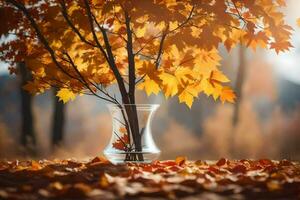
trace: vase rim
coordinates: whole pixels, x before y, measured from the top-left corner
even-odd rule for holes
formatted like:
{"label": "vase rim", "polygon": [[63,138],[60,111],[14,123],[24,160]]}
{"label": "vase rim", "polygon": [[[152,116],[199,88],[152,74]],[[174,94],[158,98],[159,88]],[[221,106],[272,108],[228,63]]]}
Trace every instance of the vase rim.
{"label": "vase rim", "polygon": [[[138,109],[154,109],[159,107],[161,105],[159,104],[119,104],[123,107],[124,106],[131,106],[135,105]],[[114,108],[119,108],[119,105],[117,104],[105,104],[109,107]]]}
{"label": "vase rim", "polygon": [[[155,103],[151,103],[147,104],[119,104],[122,105],[129,105],[144,106],[152,106],[157,105],[158,106],[161,104]],[[118,104],[109,103],[106,105],[117,106],[118,106]]]}

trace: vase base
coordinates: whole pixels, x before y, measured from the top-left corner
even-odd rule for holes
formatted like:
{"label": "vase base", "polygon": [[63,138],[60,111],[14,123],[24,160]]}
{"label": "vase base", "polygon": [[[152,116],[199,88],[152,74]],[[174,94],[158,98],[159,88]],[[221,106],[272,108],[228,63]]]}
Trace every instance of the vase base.
{"label": "vase base", "polygon": [[154,152],[156,153],[150,152],[152,153],[146,152],[127,152],[129,153],[121,152],[104,152],[104,154],[109,161],[114,164],[136,163],[150,163],[158,158],[160,154],[160,152]]}

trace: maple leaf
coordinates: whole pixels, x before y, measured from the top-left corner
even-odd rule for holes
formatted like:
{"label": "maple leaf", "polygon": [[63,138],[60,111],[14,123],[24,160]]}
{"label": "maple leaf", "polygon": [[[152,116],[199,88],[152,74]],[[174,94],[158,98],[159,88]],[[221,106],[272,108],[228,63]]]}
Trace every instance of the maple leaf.
{"label": "maple leaf", "polygon": [[166,98],[174,96],[178,91],[178,85],[179,83],[176,77],[176,76],[173,75],[168,73],[162,73],[160,76],[160,77],[162,81],[164,94],[165,94]]}
{"label": "maple leaf", "polygon": [[293,47],[290,42],[286,41],[282,41],[278,42],[273,42],[270,44],[270,48],[272,49],[276,49],[275,50],[278,55],[279,52],[283,52],[287,50],[289,50],[289,48]]}
{"label": "maple leaf", "polygon": [[220,71],[215,70],[211,71],[211,73],[209,79],[210,83],[214,86],[216,84],[225,83],[231,81]]}
{"label": "maple leaf", "polygon": [[190,93],[189,92],[188,90],[184,90],[179,94],[178,98],[179,96],[179,101],[180,103],[184,103],[190,108],[191,108],[194,100],[194,96]]}
{"label": "maple leaf", "polygon": [[114,148],[119,150],[126,151],[128,150],[129,140],[128,136],[127,134],[123,134],[120,138],[119,136],[118,138],[112,145]]}
{"label": "maple leaf", "polygon": [[144,89],[146,93],[148,96],[152,94],[152,93],[154,94],[158,94],[160,91],[160,87],[158,83],[156,81],[149,78],[145,78],[145,80],[141,83],[138,85],[139,90],[140,89]]}
{"label": "maple leaf", "polygon": [[66,88],[63,88],[61,89],[57,92],[56,96],[60,98],[58,99],[62,101],[65,103],[66,103],[71,100],[74,100],[76,97],[77,96],[73,93],[74,92]]}
{"label": "maple leaf", "polygon": [[233,103],[234,103],[236,96],[232,90],[230,89],[232,88],[226,87],[225,86],[222,90],[221,95],[220,93],[220,98],[223,104],[226,101]]}
{"label": "maple leaf", "polygon": [[146,93],[148,96],[152,94],[158,94],[160,91],[160,84],[161,80],[159,77],[160,71],[156,70],[156,68],[152,63],[148,62],[144,62],[142,67],[138,70],[140,75],[143,76],[145,76],[143,81],[140,83],[139,83],[137,87],[146,91]]}
{"label": "maple leaf", "polygon": [[180,103],[184,103],[190,108],[191,108],[195,97],[197,97],[200,90],[199,91],[199,86],[198,84],[194,85],[195,84],[190,84],[187,82],[185,82],[183,81],[179,88],[178,96],[179,100]]}

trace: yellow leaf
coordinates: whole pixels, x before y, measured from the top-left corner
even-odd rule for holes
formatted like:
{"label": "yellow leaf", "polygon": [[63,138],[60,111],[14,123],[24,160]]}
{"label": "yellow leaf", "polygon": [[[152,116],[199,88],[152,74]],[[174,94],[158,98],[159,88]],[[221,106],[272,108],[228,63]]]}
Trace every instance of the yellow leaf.
{"label": "yellow leaf", "polygon": [[297,26],[300,27],[300,18],[298,18],[297,21]]}
{"label": "yellow leaf", "polygon": [[171,48],[170,53],[173,57],[177,59],[180,58],[180,53],[176,45],[172,45]]}
{"label": "yellow leaf", "polygon": [[76,97],[76,95],[71,91],[65,88],[60,89],[57,93],[56,96],[60,98],[58,99],[61,100],[65,103],[71,100],[74,100]]}
{"label": "yellow leaf", "polygon": [[167,73],[162,73],[160,76],[160,77],[162,81],[164,94],[165,94],[166,98],[171,97],[169,96],[174,96],[178,91],[178,81],[176,77],[171,74]]}
{"label": "yellow leaf", "polygon": [[171,20],[169,23],[169,29],[172,30],[176,29],[178,26],[178,22],[176,21],[172,22]]}
{"label": "yellow leaf", "polygon": [[179,95],[178,97],[180,102],[181,103],[185,103],[190,109],[193,103],[194,99],[193,95],[188,92],[187,90],[183,90]]}
{"label": "yellow leaf", "polygon": [[213,100],[217,100],[221,93],[223,88],[221,84],[215,82],[213,85],[210,80],[207,80],[205,79],[201,81],[201,85],[200,83],[202,89],[204,93],[208,96],[213,95],[211,96],[215,99]]}
{"label": "yellow leaf", "polygon": [[143,82],[137,85],[138,89],[142,89],[145,90],[148,96],[152,94],[158,94],[160,90],[160,86],[161,80],[159,77],[160,71],[158,70],[156,70],[155,66],[151,63],[147,62],[149,63],[144,62],[142,67],[138,69],[139,73],[141,76],[145,76]]}
{"label": "yellow leaf", "polygon": [[153,80],[149,78],[145,78],[145,79],[142,83],[141,82],[138,86],[139,89],[143,89],[147,92],[146,93],[148,96],[152,94],[152,93],[154,94],[158,94],[160,90],[160,88],[158,84]]}
{"label": "yellow leaf", "polygon": [[137,28],[136,33],[135,31],[136,36],[140,38],[140,37],[144,37],[146,32],[146,26],[141,27],[143,28]]}
{"label": "yellow leaf", "polygon": [[217,83],[223,83],[230,82],[230,81],[222,72],[217,70],[213,70],[212,72],[211,70],[210,80],[212,84]]}
{"label": "yellow leaf", "polygon": [[178,95],[178,96],[180,103],[185,103],[190,109],[192,105],[193,104],[194,98],[198,97],[199,92],[203,91],[202,90],[201,86],[198,81],[194,82],[191,83],[191,82],[187,80],[188,81],[181,81],[181,82],[178,89],[179,90]]}

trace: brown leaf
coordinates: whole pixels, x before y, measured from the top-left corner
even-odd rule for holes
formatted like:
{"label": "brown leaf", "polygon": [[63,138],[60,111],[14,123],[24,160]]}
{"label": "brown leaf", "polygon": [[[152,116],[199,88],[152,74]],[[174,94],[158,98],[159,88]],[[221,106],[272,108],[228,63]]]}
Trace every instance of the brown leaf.
{"label": "brown leaf", "polygon": [[244,173],[242,174],[246,173],[247,170],[245,166],[243,165],[239,165],[241,164],[238,165],[231,169],[231,172],[236,173]]}

